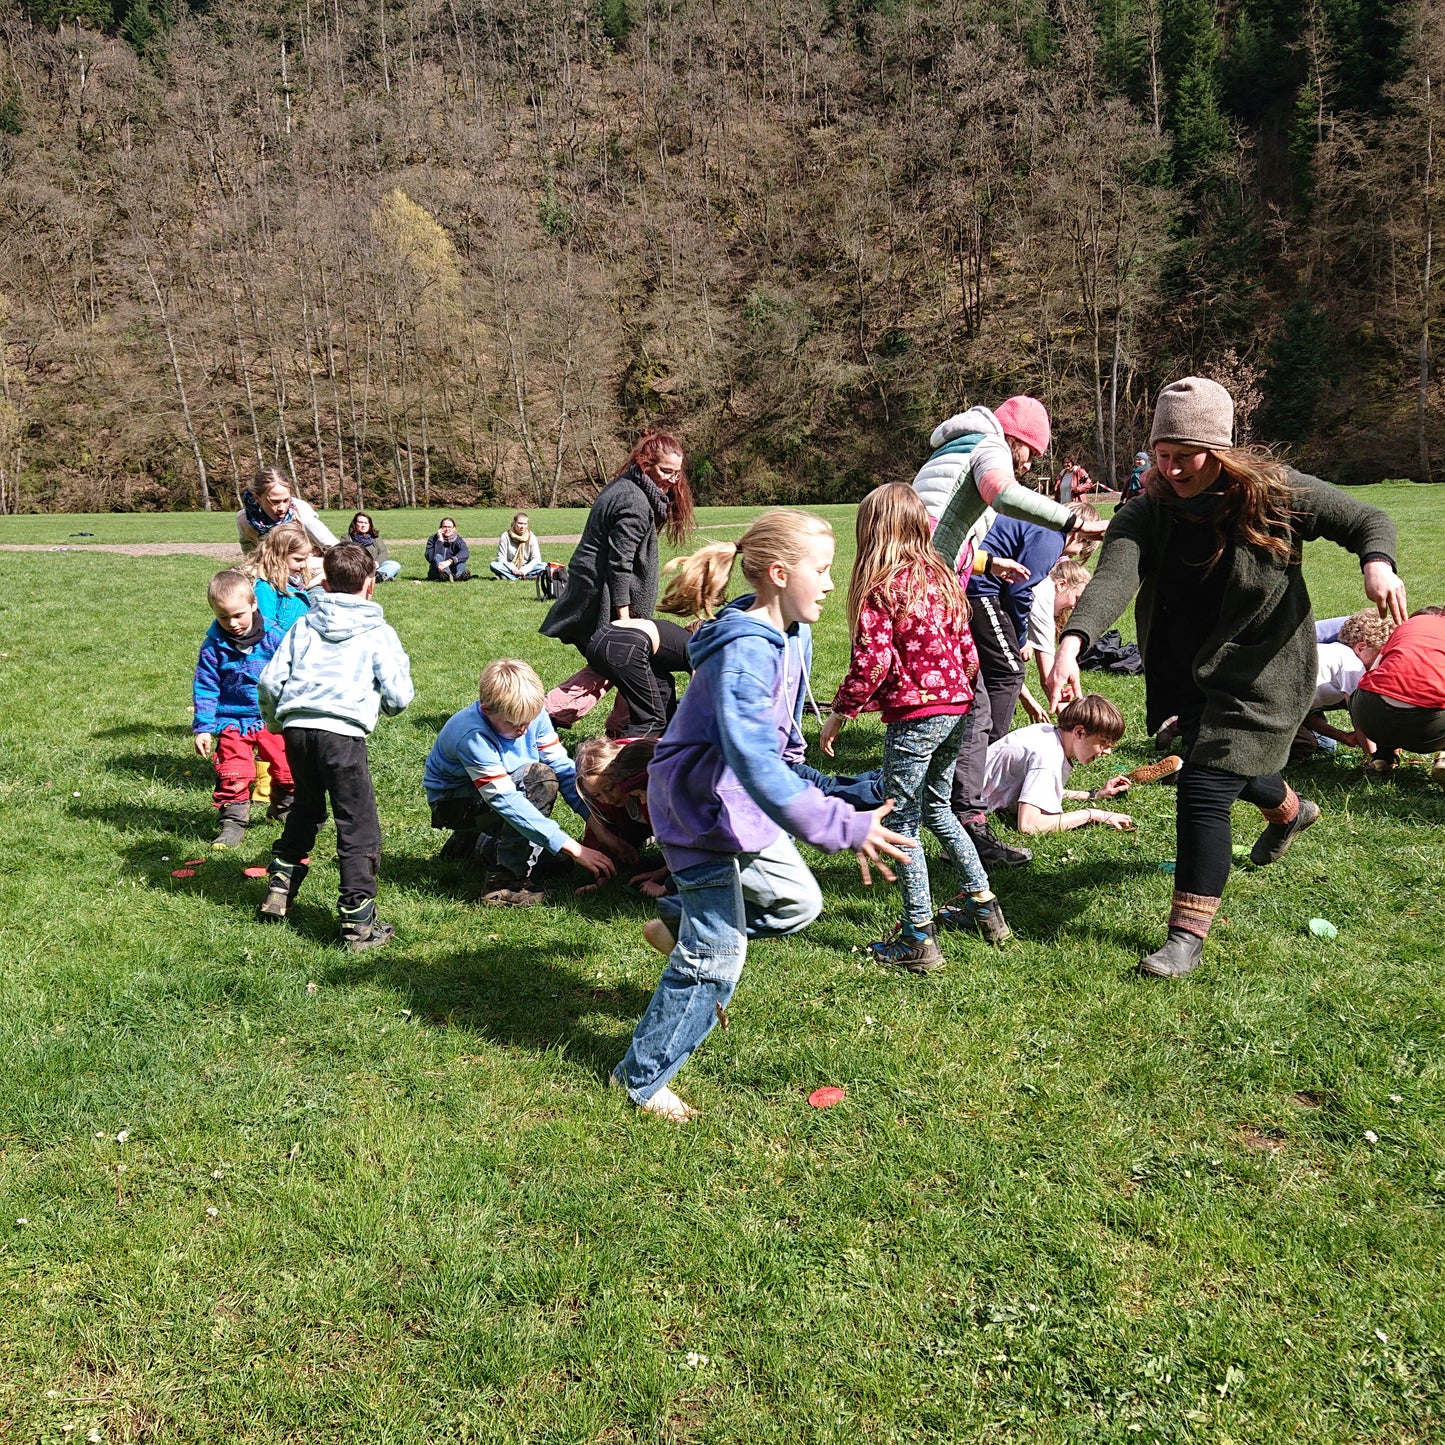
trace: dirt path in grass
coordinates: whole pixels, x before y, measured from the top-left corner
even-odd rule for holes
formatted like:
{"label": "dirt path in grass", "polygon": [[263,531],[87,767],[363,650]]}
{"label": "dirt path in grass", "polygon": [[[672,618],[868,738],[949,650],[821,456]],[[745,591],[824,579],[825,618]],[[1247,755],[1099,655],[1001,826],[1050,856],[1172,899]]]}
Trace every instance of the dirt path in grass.
{"label": "dirt path in grass", "polygon": [[[32,544],[0,543],[0,551],[41,552],[101,552],[137,557],[175,555],[203,556],[221,560],[240,560],[242,553],[239,544],[204,542],[151,542],[127,544],[88,543],[62,544]],[[580,534],[539,536],[539,541],[545,544],[574,544],[580,540]],[[423,545],[427,539],[387,539],[389,545]],[[471,545],[480,545],[484,539],[467,539]]]}

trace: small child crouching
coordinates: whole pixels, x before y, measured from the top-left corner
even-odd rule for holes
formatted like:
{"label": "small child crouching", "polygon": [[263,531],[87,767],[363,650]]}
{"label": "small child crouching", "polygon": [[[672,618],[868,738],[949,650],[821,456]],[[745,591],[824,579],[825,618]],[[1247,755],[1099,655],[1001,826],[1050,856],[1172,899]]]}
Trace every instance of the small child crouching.
{"label": "small child crouching", "polygon": [[365,742],[382,711],[393,716],[406,708],[414,694],[407,654],[373,597],[375,565],[365,548],[342,542],[324,554],[325,593],[285,635],[258,682],[259,702],[269,725],[282,725],[295,785],[295,799],[268,870],[268,891],[259,913],[264,922],[282,922],[308,871],[308,858],[330,802],[335,816],[337,861],[340,873],[339,915],[343,942],[353,951],[385,944],[394,934],[393,926],[378,921],[375,906],[381,837]]}
{"label": "small child crouching", "polygon": [[[620,869],[636,867],[642,850],[654,836],[647,801],[648,770],[658,739],[651,737],[623,741],[602,736],[585,739],[578,747],[576,761],[578,788],[591,809],[583,842],[609,855]],[[669,870],[664,866],[632,876],[628,883],[646,896],[654,899],[664,897]],[[580,896],[602,885],[595,882],[575,890]]]}
{"label": "small child crouching", "polygon": [[283,637],[280,629],[267,623],[259,610],[251,579],[238,569],[224,569],[209,584],[209,601],[215,617],[202,643],[193,680],[194,746],[202,758],[213,758],[218,780],[212,798],[221,815],[221,828],[213,848],[238,846],[249,823],[251,788],[257,773],[256,755],[267,765],[277,790],[272,796],[269,817],[283,819],[290,807],[293,783],[282,736],[266,727],[257,697],[257,681]]}
{"label": "small child crouching", "polygon": [[482,900],[493,905],[531,906],[544,901],[544,893],[528,885],[542,852],[569,856],[599,880],[611,877],[615,866],[606,854],[571,838],[550,818],[559,791],[573,811],[586,820],[590,811],[577,792],[575,768],[543,708],[545,690],[536,672],[523,660],[503,659],[490,663],[479,676],[478,701],[453,715],[440,731],[425,763],[424,785],[434,828],[454,830],[442,855],[461,858],[475,853],[491,866]]}
{"label": "small child crouching", "polygon": [[1056,724],[1043,722],[1011,732],[988,748],[983,799],[988,812],[1015,810],[1019,832],[1030,834],[1069,830],[1095,823],[1130,832],[1135,825],[1130,815],[1092,808],[1064,811],[1063,801],[1111,798],[1129,790],[1129,779],[1119,775],[1095,791],[1068,790],[1066,784],[1072,769],[1107,755],[1124,734],[1124,717],[1113,703],[1099,694],[1088,694],[1064,707]]}

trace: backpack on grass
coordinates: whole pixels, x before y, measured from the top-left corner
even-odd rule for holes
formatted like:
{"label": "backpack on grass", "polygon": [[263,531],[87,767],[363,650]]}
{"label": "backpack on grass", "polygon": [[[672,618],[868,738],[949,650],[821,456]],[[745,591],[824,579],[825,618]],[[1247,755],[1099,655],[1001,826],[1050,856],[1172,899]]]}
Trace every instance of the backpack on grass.
{"label": "backpack on grass", "polygon": [[537,599],[541,601],[554,601],[561,598],[566,588],[568,580],[568,568],[563,564],[553,562],[545,564],[545,570],[537,574],[535,581]]}

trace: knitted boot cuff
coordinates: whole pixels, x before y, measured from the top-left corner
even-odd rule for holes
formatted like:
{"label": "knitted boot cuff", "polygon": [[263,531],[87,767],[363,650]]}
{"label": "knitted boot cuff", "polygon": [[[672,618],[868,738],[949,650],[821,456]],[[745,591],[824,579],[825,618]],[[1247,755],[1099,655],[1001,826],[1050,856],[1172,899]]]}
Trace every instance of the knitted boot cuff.
{"label": "knitted boot cuff", "polygon": [[1261,808],[1260,812],[1267,823],[1274,824],[1288,824],[1294,821],[1299,809],[1299,798],[1294,789],[1286,783],[1286,794],[1284,800],[1274,808]]}
{"label": "knitted boot cuff", "polygon": [[1199,895],[1175,890],[1172,896],[1168,927],[1179,928],[1203,938],[1208,936],[1213,919],[1221,903],[1220,896]]}

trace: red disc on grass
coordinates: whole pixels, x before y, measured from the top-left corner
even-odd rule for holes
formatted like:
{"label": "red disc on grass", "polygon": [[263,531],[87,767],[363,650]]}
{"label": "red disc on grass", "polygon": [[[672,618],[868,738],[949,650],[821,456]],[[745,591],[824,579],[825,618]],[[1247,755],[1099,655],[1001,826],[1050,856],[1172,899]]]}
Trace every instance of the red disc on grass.
{"label": "red disc on grass", "polygon": [[193,860],[187,860],[184,865],[185,867],[192,868],[200,866],[207,860],[203,858],[199,859]]}
{"label": "red disc on grass", "polygon": [[183,868],[172,870],[171,876],[178,878],[187,878],[195,876],[195,870],[191,868]]}
{"label": "red disc on grass", "polygon": [[268,876],[268,872],[267,868],[259,866],[248,867],[243,870],[243,876],[250,878],[264,878]]}
{"label": "red disc on grass", "polygon": [[846,1092],[843,1088],[835,1086],[826,1086],[814,1090],[808,1097],[808,1103],[815,1108],[829,1108],[841,1102],[846,1096]]}

